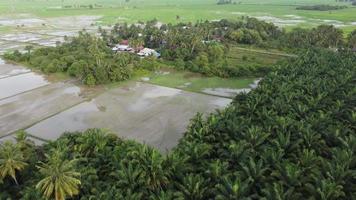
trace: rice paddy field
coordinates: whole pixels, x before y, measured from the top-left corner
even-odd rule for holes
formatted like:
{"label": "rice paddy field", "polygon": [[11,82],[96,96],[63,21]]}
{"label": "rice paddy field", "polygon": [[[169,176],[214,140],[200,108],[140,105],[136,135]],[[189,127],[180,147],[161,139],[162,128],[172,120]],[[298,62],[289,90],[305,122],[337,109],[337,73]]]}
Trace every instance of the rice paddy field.
{"label": "rice paddy field", "polygon": [[[300,1],[290,0],[268,0],[264,1],[250,0],[234,0],[235,4],[223,5],[217,5],[215,0],[131,0],[126,1],[124,0],[115,1],[111,0],[103,0],[99,1],[91,0],[78,0],[74,1],[62,0],[16,0],[10,1],[0,0],[0,24],[3,24],[1,18],[11,17],[12,18],[19,18],[31,16],[41,18],[49,18],[80,15],[93,16],[98,16],[99,18],[95,20],[95,24],[112,24],[118,22],[124,22],[133,23],[140,20],[143,21],[150,20],[155,18],[164,23],[193,22],[200,20],[238,19],[242,16],[252,16],[263,20],[272,22],[287,29],[297,26],[306,27],[311,27],[320,24],[332,24],[349,32],[356,28],[356,6],[352,6],[350,2],[337,2],[333,0],[312,0],[308,1],[304,0]],[[296,7],[302,5],[316,5],[314,4],[347,5],[346,9],[331,11],[316,11],[296,10]],[[5,25],[0,25],[0,29]]]}

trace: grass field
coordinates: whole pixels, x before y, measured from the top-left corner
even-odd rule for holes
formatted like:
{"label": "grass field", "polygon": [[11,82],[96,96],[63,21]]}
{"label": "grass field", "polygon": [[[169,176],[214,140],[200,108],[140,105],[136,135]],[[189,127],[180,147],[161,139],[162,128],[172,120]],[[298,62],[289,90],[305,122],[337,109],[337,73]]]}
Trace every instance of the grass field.
{"label": "grass field", "polygon": [[242,46],[234,46],[230,48],[230,51],[228,55],[228,63],[233,66],[235,65],[239,65],[239,66],[255,64],[258,65],[270,65],[274,64],[279,60],[285,58],[294,56],[295,55],[284,54],[286,53],[275,50],[270,50],[268,51],[260,49]]}
{"label": "grass field", "polygon": [[160,74],[151,76],[149,81],[150,83],[168,87],[181,89],[194,92],[202,92],[206,88],[224,88],[235,89],[248,88],[251,83],[256,79],[254,78],[233,78],[227,79],[215,77],[207,77],[196,74],[189,72],[171,72],[168,74]]}
{"label": "grass field", "polygon": [[[262,2],[255,0],[236,0],[237,3],[233,5],[216,5],[216,0],[144,0],[131,0],[127,3],[123,0],[116,1],[112,0],[79,0],[73,1],[63,0],[16,0],[10,1],[0,0],[0,12],[4,15],[15,17],[21,17],[20,13],[25,13],[34,15],[40,17],[54,17],[78,15],[96,15],[101,16],[99,23],[107,24],[121,21],[132,23],[140,20],[144,21],[156,18],[160,21],[176,23],[182,21],[186,22],[190,21],[194,22],[198,20],[237,19],[244,15],[254,16],[284,26],[297,26],[308,27],[323,23],[333,24],[348,31],[356,27],[356,6],[351,6],[351,3],[338,3],[332,0],[314,0],[308,1],[304,0],[300,1],[290,0],[267,0]],[[315,11],[295,10],[296,6],[306,4],[329,4],[348,5],[349,8],[335,11]],[[101,8],[90,9],[86,8],[80,9],[62,9],[62,6],[85,5],[89,5],[100,4]],[[179,20],[175,19],[177,15],[181,16]]]}

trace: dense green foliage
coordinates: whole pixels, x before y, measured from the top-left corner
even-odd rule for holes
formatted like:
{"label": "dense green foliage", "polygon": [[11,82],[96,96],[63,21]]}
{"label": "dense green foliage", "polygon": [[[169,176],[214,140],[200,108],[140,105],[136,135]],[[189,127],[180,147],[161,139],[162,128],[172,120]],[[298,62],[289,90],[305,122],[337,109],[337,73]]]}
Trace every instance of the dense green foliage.
{"label": "dense green foliage", "polygon": [[185,70],[223,77],[244,76],[250,75],[255,76],[260,76],[265,74],[265,69],[271,71],[271,65],[264,66],[259,64],[246,66],[246,73],[230,73],[233,71],[238,71],[240,67],[237,63],[232,65],[228,63],[228,55],[230,50],[231,44],[254,44],[258,45],[270,39],[275,38],[282,32],[272,24],[263,22],[253,18],[245,18],[243,21],[235,22],[224,20],[217,22],[198,22],[194,24],[190,23],[170,24],[159,24],[156,20],[132,25],[122,24],[116,24],[110,33],[104,30],[100,31],[103,38],[108,44],[113,45],[125,40],[129,40],[133,47],[143,45],[147,47],[156,49],[161,52],[162,59],[180,70]]}
{"label": "dense green foliage", "polygon": [[352,41],[347,41],[345,42],[342,30],[338,29],[331,25],[321,25],[311,29],[295,28],[291,31],[286,33],[281,39],[280,42],[285,46],[289,48],[307,48],[311,47],[332,48],[337,48],[346,45],[344,44]]}
{"label": "dense green foliage", "polygon": [[[0,183],[0,199],[42,199],[43,183],[50,176],[49,169],[57,173],[57,177],[67,176],[59,186],[69,188],[64,190],[58,190],[62,196],[69,197],[75,195],[72,199],[229,199],[356,199],[356,126],[356,92],[355,88],[356,70],[356,54],[344,52],[337,53],[309,50],[306,54],[279,67],[277,71],[271,73],[262,80],[258,88],[247,94],[238,95],[228,108],[205,119],[200,115],[193,119],[185,135],[176,148],[167,155],[163,155],[154,149],[132,141],[124,141],[102,130],[89,130],[83,133],[65,134],[60,139],[36,148],[20,133],[17,145],[6,143],[0,146],[0,167],[3,183]],[[4,163],[12,159],[16,165],[5,165],[9,169],[15,168],[17,184],[10,173],[4,173]],[[53,198],[55,193],[43,193]],[[75,196],[77,188],[80,193]],[[9,149],[13,149],[9,155]]]}
{"label": "dense green foliage", "polygon": [[108,48],[104,42],[100,39],[90,35],[84,32],[80,32],[78,37],[74,37],[69,41],[55,47],[51,47],[39,48],[22,54],[17,51],[11,54],[7,54],[3,57],[7,59],[13,60],[17,62],[24,62],[34,68],[37,68],[46,73],[64,72],[83,81],[86,85],[92,85],[116,81],[120,81],[128,79],[131,75],[134,68],[135,58],[128,54],[113,54],[110,48]]}
{"label": "dense green foliage", "polygon": [[321,5],[309,5],[299,6],[295,8],[298,10],[310,10],[325,11],[336,10],[343,9],[347,8],[347,6],[343,6],[333,5],[319,4]]}
{"label": "dense green foliage", "polygon": [[[231,52],[234,46],[241,44],[267,48],[277,48],[295,51],[312,47],[331,48],[354,48],[356,40],[354,31],[345,40],[342,30],[328,25],[323,25],[310,29],[295,28],[287,33],[273,24],[248,17],[240,21],[233,21],[223,20],[210,22],[182,23],[174,25],[170,24],[160,24],[156,20],[131,25],[123,24],[116,24],[110,32],[100,28],[101,38],[96,37],[84,32],[60,45],[32,50],[31,46],[26,47],[27,52],[22,54],[18,51],[4,55],[6,59],[23,62],[46,73],[64,72],[81,80],[88,85],[94,85],[125,80],[129,79],[136,69],[145,69],[153,72],[163,66],[169,66],[179,70],[188,70],[210,76],[227,77],[260,77],[274,70],[273,66],[269,63],[264,64],[258,63],[237,63],[231,62]],[[131,53],[115,53],[109,48],[126,39],[134,49],[144,46],[158,50],[161,54],[161,59],[150,57],[142,59]]]}

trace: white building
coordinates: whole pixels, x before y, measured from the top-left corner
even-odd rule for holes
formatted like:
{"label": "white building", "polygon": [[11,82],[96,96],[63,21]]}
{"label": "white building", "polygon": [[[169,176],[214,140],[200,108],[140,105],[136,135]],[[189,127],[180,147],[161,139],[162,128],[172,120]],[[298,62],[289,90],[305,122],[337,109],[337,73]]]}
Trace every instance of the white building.
{"label": "white building", "polygon": [[160,57],[160,53],[159,53],[153,49],[147,48],[142,49],[138,54],[137,52],[137,55],[145,57],[151,56]]}
{"label": "white building", "polygon": [[119,44],[112,48],[113,51],[132,51],[133,49],[128,45],[121,45]]}

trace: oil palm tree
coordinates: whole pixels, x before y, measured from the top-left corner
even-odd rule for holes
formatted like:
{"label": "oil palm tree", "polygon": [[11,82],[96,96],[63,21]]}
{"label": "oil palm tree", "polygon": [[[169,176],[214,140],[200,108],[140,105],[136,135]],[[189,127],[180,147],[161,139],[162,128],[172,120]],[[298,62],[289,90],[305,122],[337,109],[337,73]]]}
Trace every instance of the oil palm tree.
{"label": "oil palm tree", "polygon": [[23,170],[27,165],[27,163],[23,160],[25,160],[23,154],[17,145],[9,141],[6,141],[0,148],[0,180],[4,179],[5,177],[9,176],[18,184],[16,177],[16,172],[19,171]]}
{"label": "oil palm tree", "polygon": [[81,174],[75,171],[75,165],[77,161],[75,159],[70,161],[63,159],[61,152],[57,150],[51,155],[46,155],[48,161],[47,163],[41,162],[39,166],[37,166],[40,172],[44,177],[35,187],[40,190],[47,199],[53,197],[57,200],[65,200],[66,197],[69,196],[71,197],[79,193],[79,186],[82,182],[77,178]]}

